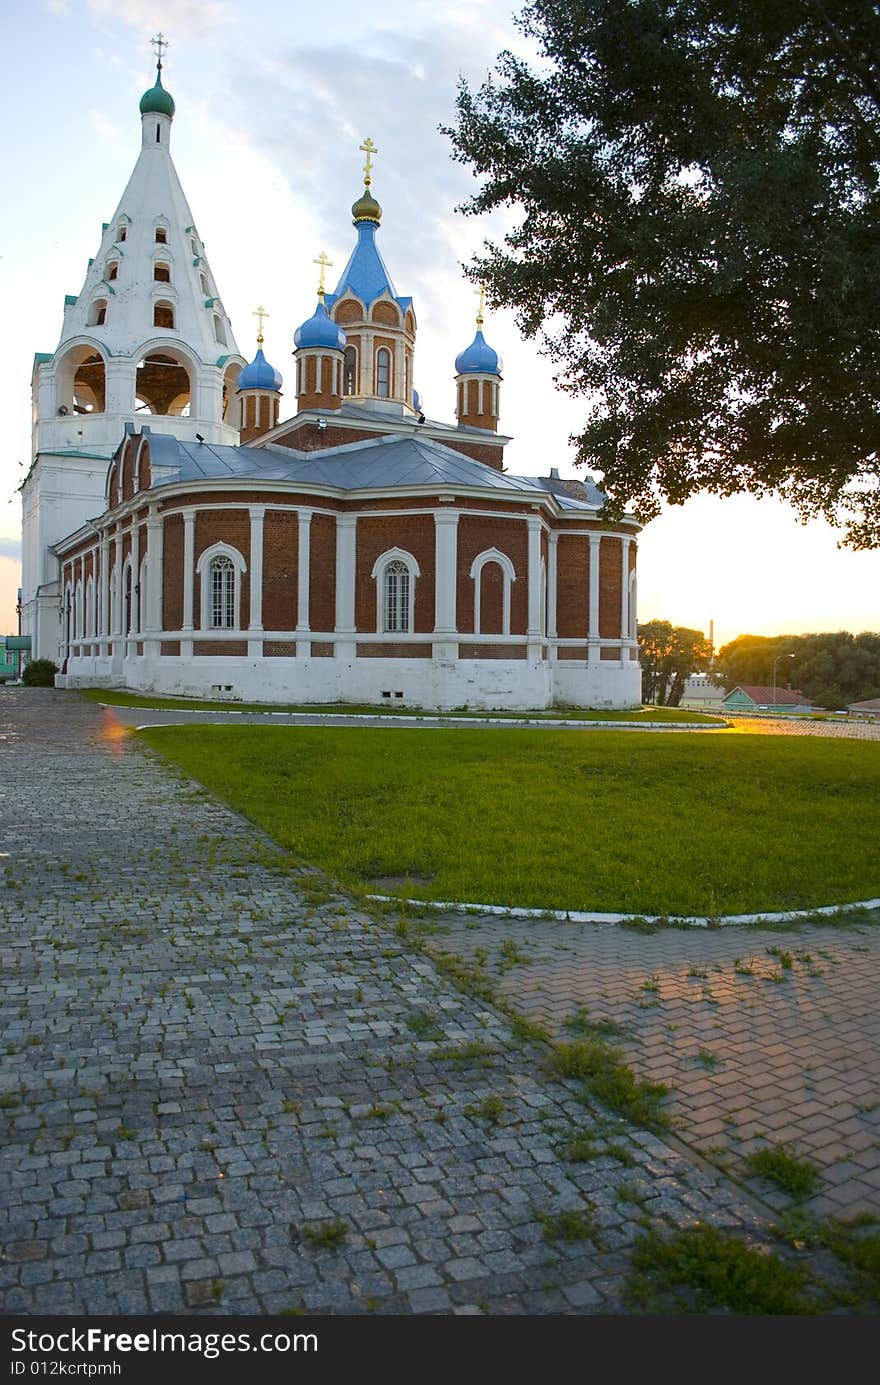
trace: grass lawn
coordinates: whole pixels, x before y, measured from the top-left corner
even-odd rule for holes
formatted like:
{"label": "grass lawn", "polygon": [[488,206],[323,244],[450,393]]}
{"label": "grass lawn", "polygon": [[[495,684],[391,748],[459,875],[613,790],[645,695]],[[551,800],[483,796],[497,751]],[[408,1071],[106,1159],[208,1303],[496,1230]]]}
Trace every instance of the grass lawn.
{"label": "grass lawn", "polygon": [[229,726],[194,726],[143,731],[146,740],[236,809],[258,823],[299,860],[316,865],[351,886],[383,880],[382,892],[422,898],[549,908],[616,910],[638,913],[722,914],[850,902],[880,895],[880,743],[759,736],[716,737],[602,732],[457,729],[447,731]]}
{"label": "grass lawn", "polygon": [[271,704],[163,697],[116,690],[87,689],[76,694],[96,703],[111,705],[162,709],[186,708],[197,710],[241,711],[267,713],[284,711],[311,714],[345,714],[414,716],[521,719],[525,717],[550,720],[623,721],[673,722],[723,724],[725,719],[684,709],[646,706],[630,710],[587,709],[561,707],[522,712],[498,711],[474,711],[464,708],[448,712],[434,712],[414,706],[339,703],[335,704]]}

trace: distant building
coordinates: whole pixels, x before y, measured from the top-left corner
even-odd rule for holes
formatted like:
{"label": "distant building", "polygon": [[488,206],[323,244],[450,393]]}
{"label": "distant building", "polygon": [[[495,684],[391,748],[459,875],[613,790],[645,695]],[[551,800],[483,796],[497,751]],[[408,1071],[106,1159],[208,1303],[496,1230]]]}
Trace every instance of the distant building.
{"label": "distant building", "polygon": [[724,696],[722,705],[725,710],[746,712],[763,711],[780,713],[803,712],[812,710],[812,703],[798,690],[762,685],[739,685],[731,690]]}
{"label": "distant building", "polygon": [[725,695],[723,688],[710,682],[708,674],[704,673],[690,675],[685,681],[684,688],[679,704],[683,708],[712,711],[719,711],[723,709],[723,702]]}
{"label": "distant building", "polygon": [[847,709],[850,715],[858,717],[868,717],[880,719],[880,698],[874,698],[859,702],[849,704]]}

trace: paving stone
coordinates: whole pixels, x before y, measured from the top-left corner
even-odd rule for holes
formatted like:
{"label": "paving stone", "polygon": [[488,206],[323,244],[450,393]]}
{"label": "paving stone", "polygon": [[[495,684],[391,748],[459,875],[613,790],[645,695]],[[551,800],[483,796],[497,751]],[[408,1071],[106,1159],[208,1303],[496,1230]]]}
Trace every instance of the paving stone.
{"label": "paving stone", "polygon": [[[575,1086],[550,1082],[543,1049],[510,1042],[509,1020],[485,1001],[458,992],[428,954],[393,936],[393,921],[369,919],[342,895],[317,905],[261,833],[158,760],[137,738],[105,735],[113,717],[67,693],[0,688],[4,821],[17,876],[0,900],[0,974],[10,1043],[2,1090],[26,1090],[36,1109],[10,1121],[0,1159],[0,1311],[7,1313],[262,1313],[297,1307],[332,1313],[406,1313],[619,1312],[638,1217],[623,1215],[616,1193],[621,1180],[650,1190],[650,1207],[681,1226],[701,1215],[745,1234],[773,1219],[685,1149],[691,1127],[722,1124],[713,1140],[731,1141],[729,1115],[746,1141],[794,1128],[820,1161],[836,1146],[838,1176],[822,1183],[829,1210],[878,1210],[880,1161],[869,1107],[878,1054],[875,929],[839,927],[783,935],[786,950],[813,953],[815,968],[796,958],[786,986],[765,983],[780,935],[748,931],[634,933],[533,920],[446,918],[426,946],[472,958],[484,946],[487,969],[514,1008],[556,1030],[581,1006],[626,1028],[618,1043],[637,1074],[670,1082],[669,1111],[681,1124],[670,1142],[615,1118],[612,1132],[634,1163],[625,1170],[611,1158],[573,1167],[559,1155],[557,1132],[588,1122]],[[532,1209],[566,1210],[588,1196],[609,1241],[595,1266],[581,1244],[548,1246]],[[464,1113],[495,1090],[505,1097],[505,1120],[495,1129]],[[444,1040],[423,1042],[406,1025],[416,1008],[433,1016]],[[493,1043],[492,1070],[441,1053]],[[303,1238],[338,1220],[346,1233],[340,1245]],[[505,970],[500,947],[512,938],[528,960]],[[645,1007],[642,982],[659,976],[659,1005]],[[755,978],[736,975],[735,957],[753,957]],[[714,1070],[696,1060],[701,1052],[718,1055]],[[135,824],[120,852],[120,823]]]}

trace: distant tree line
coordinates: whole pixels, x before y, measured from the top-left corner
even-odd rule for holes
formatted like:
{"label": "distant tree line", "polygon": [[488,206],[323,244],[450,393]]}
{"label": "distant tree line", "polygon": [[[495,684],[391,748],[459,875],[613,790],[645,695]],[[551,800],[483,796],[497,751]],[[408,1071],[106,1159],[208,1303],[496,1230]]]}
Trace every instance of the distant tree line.
{"label": "distant tree line", "polygon": [[721,648],[712,670],[712,682],[729,689],[741,684],[772,685],[775,658],[777,686],[799,689],[814,705],[830,709],[844,708],[850,703],[880,696],[880,632],[867,632],[856,635],[846,631],[769,637],[743,635]]}
{"label": "distant tree line", "polygon": [[713,663],[711,647],[703,631],[673,626],[670,622],[655,620],[638,626],[643,701],[653,705],[679,706],[686,679],[694,672],[708,672],[712,682],[728,691],[739,685],[773,686],[775,668],[777,687],[798,689],[816,706],[831,709],[843,709],[850,703],[880,697],[880,632],[867,632],[855,635],[847,631],[800,635],[759,636],[742,635],[721,648]]}

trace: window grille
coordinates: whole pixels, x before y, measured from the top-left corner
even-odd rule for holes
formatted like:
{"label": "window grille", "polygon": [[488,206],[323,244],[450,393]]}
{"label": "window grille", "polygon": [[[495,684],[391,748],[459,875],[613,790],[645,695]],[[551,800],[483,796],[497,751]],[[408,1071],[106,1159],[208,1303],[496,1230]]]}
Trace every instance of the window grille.
{"label": "window grille", "polygon": [[210,622],[212,628],[235,628],[235,568],[229,556],[221,555],[211,561],[210,568],[211,597]]}

